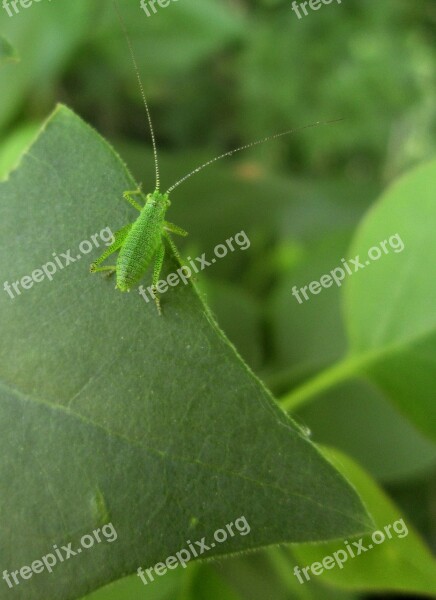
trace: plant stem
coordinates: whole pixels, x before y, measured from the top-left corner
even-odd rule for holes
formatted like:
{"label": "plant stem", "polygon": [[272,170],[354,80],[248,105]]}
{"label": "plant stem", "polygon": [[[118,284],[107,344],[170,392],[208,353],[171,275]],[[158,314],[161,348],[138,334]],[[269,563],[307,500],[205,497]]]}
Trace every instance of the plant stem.
{"label": "plant stem", "polygon": [[362,364],[368,362],[362,356],[357,359],[347,358],[329,367],[307,382],[299,386],[281,399],[280,403],[283,408],[288,411],[293,411],[320,394],[334,387],[338,384],[342,382],[350,379],[357,374]]}

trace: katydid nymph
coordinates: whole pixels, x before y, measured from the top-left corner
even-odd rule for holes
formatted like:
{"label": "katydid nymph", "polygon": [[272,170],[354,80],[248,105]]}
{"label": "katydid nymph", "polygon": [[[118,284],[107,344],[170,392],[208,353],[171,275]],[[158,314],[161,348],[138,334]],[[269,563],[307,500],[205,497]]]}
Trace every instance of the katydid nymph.
{"label": "katydid nymph", "polygon": [[[156,182],[154,191],[146,195],[140,189],[124,192],[123,196],[140,214],[134,222],[125,226],[114,234],[114,241],[107,249],[90,267],[91,273],[104,272],[110,275],[116,273],[116,288],[122,292],[130,291],[143,277],[151,263],[154,263],[152,282],[153,296],[160,316],[162,312],[156,286],[160,277],[165,255],[165,243],[181,263],[181,258],[171,236],[173,234],[184,236],[189,235],[185,230],[165,220],[170,203],[169,196],[172,191],[192,176],[218,160],[252,147],[304,129],[337,122],[343,119],[320,122],[279,133],[228,151],[202,164],[175,183],[163,194],[160,190],[160,178],[157,145],[150,112],[133,46],[117,2],[115,2],[115,7],[126,38],[148,121],[153,149]],[[106,259],[119,250],[116,265],[101,265]],[[142,199],[142,204],[136,201],[135,197]]]}

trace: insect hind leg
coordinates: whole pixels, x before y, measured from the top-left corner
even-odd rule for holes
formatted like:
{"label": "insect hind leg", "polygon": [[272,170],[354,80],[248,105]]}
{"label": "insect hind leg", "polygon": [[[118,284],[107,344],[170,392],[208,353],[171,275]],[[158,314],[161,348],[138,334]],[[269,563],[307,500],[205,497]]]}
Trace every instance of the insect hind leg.
{"label": "insect hind leg", "polygon": [[168,232],[169,231],[165,231],[164,230],[163,235],[168,242],[173,253],[177,259],[180,263],[183,263],[182,259],[178,250],[173,240]]}
{"label": "insect hind leg", "polygon": [[[174,242],[169,233],[169,232],[164,230],[163,235],[164,237],[167,241],[172,251],[179,263],[183,266],[184,262]],[[191,278],[194,282],[197,279],[193,276]]]}
{"label": "insect hind leg", "polygon": [[162,315],[160,300],[157,294],[157,284],[159,281],[163,265],[165,253],[165,247],[162,242],[155,254],[155,259],[153,271],[152,286],[152,295],[154,300],[156,304],[159,315]]}
{"label": "insect hind leg", "polygon": [[97,260],[90,265],[90,272],[92,273],[106,271],[116,271],[116,266],[107,266],[101,267],[100,265],[110,256],[115,252],[121,248],[133,224],[129,224],[114,234],[114,241]]}

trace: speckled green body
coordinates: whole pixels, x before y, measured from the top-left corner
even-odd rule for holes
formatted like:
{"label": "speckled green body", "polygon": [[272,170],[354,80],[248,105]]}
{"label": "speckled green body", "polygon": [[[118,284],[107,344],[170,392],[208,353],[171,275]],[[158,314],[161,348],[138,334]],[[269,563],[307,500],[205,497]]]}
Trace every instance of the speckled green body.
{"label": "speckled green body", "polygon": [[123,243],[119,253],[116,265],[116,272],[117,288],[122,291],[128,291],[140,281],[155,256],[158,249],[163,242],[162,237],[166,212],[170,204],[167,194],[162,194],[155,192],[147,197],[147,201],[137,219],[133,224]]}
{"label": "speckled green body", "polygon": [[[160,275],[163,266],[165,254],[165,244],[168,245],[176,259],[181,263],[181,258],[171,237],[171,233],[185,237],[189,233],[176,225],[165,220],[165,214],[171,203],[167,193],[161,194],[158,190],[146,196],[146,202],[144,206],[134,200],[132,196],[144,197],[139,187],[136,191],[125,191],[122,197],[141,213],[134,222],[128,224],[114,234],[112,244],[90,266],[90,273],[105,272],[109,275],[116,274],[116,288],[123,292],[128,292],[141,280],[150,264],[153,264],[152,287],[148,288],[156,304],[159,314],[161,314],[160,301],[157,292]],[[119,254],[115,265],[104,265],[105,260],[119,250]],[[140,285],[139,290],[142,296],[144,291]]]}

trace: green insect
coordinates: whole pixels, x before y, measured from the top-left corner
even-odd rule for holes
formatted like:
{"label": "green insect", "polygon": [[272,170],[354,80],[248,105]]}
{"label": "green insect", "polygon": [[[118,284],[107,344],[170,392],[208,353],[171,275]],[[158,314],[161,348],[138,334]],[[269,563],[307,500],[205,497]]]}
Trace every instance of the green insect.
{"label": "green insect", "polygon": [[[142,279],[150,264],[154,263],[152,283],[153,296],[160,315],[161,307],[156,287],[160,277],[165,255],[165,242],[181,263],[181,258],[171,235],[187,236],[187,231],[165,220],[166,213],[171,204],[169,196],[172,191],[190,177],[215,162],[235,153],[300,130],[341,120],[319,122],[297,129],[286,131],[240,147],[215,157],[192,171],[170,187],[165,193],[160,193],[160,177],[156,139],[140,73],[131,41],[117,3],[114,4],[126,37],[144,105],[151,134],[154,158],[156,181],[154,192],[144,195],[139,187],[136,191],[125,191],[122,197],[141,213],[134,222],[127,225],[114,234],[114,241],[107,249],[90,267],[91,273],[104,272],[110,275],[116,273],[116,289],[127,293]],[[119,250],[116,265],[101,265],[105,260]],[[134,198],[136,196],[142,199],[143,204],[139,204]]]}

